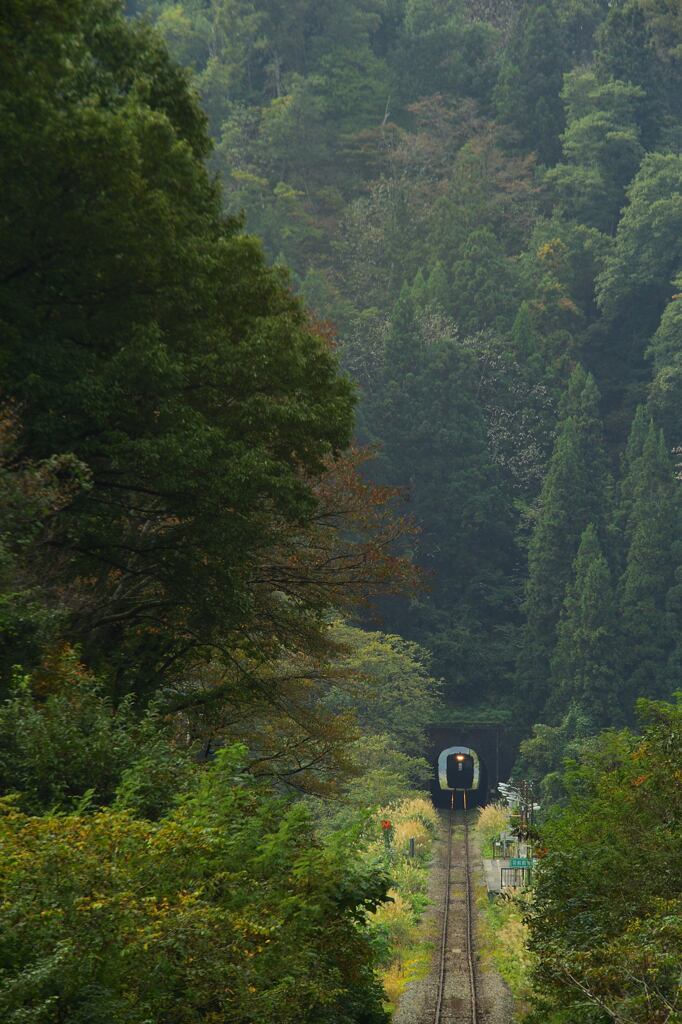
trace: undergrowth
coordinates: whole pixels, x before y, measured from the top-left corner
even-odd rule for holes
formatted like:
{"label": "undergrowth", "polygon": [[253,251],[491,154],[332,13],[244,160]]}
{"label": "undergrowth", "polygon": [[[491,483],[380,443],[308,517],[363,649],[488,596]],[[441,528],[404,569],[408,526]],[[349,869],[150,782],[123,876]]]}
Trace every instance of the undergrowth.
{"label": "undergrowth", "polygon": [[[414,797],[379,812],[381,819],[391,822],[390,839],[387,844],[380,840],[393,884],[389,894],[392,902],[384,904],[372,915],[370,926],[374,944],[379,956],[381,966],[380,975],[390,1010],[394,1012],[399,999],[407,984],[427,974],[430,966],[431,946],[425,933],[422,919],[429,902],[427,893],[433,843],[438,834],[439,818],[431,803],[426,798]],[[410,857],[410,839],[414,839],[415,855]]]}
{"label": "undergrowth", "polygon": [[491,803],[480,809],[475,828],[476,834],[480,844],[482,855],[486,857],[493,857],[492,843],[500,833],[506,831],[509,827],[511,816],[510,809],[501,803]]}
{"label": "undergrowth", "polygon": [[[479,913],[481,950],[484,956],[493,964],[508,986],[514,999],[516,1020],[522,1020],[528,1012],[532,988],[530,977],[532,966],[532,957],[527,946],[528,928],[524,921],[531,894],[527,892],[509,899],[498,896],[491,901],[484,889],[477,899]],[[493,857],[492,842],[499,834],[509,828],[511,812],[504,804],[490,804],[480,810],[475,829],[476,840],[484,857]]]}
{"label": "undergrowth", "polygon": [[492,901],[486,901],[483,916],[486,931],[491,941],[486,944],[495,965],[509,987],[518,1006],[526,1003],[532,993],[530,974],[532,966],[532,956],[527,947],[528,927],[524,922],[525,908],[521,897],[507,900],[497,897]]}

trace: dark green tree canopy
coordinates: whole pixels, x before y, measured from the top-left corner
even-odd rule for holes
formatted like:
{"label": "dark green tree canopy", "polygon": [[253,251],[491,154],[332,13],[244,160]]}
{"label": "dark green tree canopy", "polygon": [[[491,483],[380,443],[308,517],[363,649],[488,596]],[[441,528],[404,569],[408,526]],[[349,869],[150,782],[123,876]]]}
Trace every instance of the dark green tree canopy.
{"label": "dark green tree canopy", "polygon": [[631,703],[637,695],[655,698],[669,696],[676,682],[668,677],[669,663],[679,643],[679,622],[670,605],[678,580],[678,568],[682,561],[680,509],[680,489],[662,432],[649,420],[647,432],[641,443],[641,454],[636,455],[641,425],[636,422],[629,448],[630,462],[622,488],[624,534],[627,546],[626,562],[619,586],[619,611],[623,637],[625,684]]}
{"label": "dark green tree canopy", "polygon": [[606,316],[624,320],[632,319],[644,338],[655,330],[660,316],[673,291],[672,282],[682,262],[682,244],[680,240],[680,225],[682,221],[682,157],[672,153],[655,153],[646,156],[628,192],[628,204],[619,223],[614,246],[606,260],[604,269],[598,280],[597,293],[599,304]]}
{"label": "dark green tree canopy", "polygon": [[560,96],[563,70],[566,66],[568,56],[565,48],[562,29],[554,3],[529,0],[523,5],[506,52],[495,92],[495,98],[498,114],[513,130],[523,148],[536,150],[542,163],[552,165],[558,159],[560,152],[559,136],[564,125],[564,111]]}
{"label": "dark green tree canopy", "polygon": [[552,692],[548,703],[555,721],[572,705],[581,709],[594,725],[613,724],[621,714],[625,720],[630,710],[622,705],[627,701],[627,694],[619,692],[618,651],[614,598],[609,567],[600,545],[597,531],[591,523],[583,533],[574,565],[574,577],[567,586],[561,617],[557,630],[557,641],[551,664],[552,674]]}
{"label": "dark green tree canopy", "polygon": [[567,586],[571,578],[571,567],[576,556],[584,530],[592,523],[603,533],[607,493],[607,471],[598,406],[598,392],[593,378],[580,366],[576,366],[561,404],[557,436],[540,497],[537,515],[528,548],[528,577],[525,596],[526,621],[517,675],[517,684],[525,701],[537,711],[541,710],[549,694],[550,686],[549,664],[556,641],[556,630]]}
{"label": "dark green tree canopy", "polygon": [[39,4],[13,3],[5,14],[6,75],[2,95],[2,173],[9,186],[4,195],[5,242],[1,254],[5,393],[22,408],[22,455],[37,458],[70,451],[91,468],[92,488],[78,496],[49,539],[69,565],[68,574],[108,596],[106,612],[88,611],[81,627],[95,647],[128,646],[127,670],[150,683],[162,662],[192,647],[210,646],[248,617],[257,560],[277,542],[281,522],[298,523],[315,507],[305,476],[319,474],[327,457],[349,441],[352,404],[350,385],[338,375],[336,360],[277,271],[267,267],[258,243],[221,214],[218,194],[200,160],[209,149],[204,124],[186,80],[146,28],[125,22],[114,1]]}
{"label": "dark green tree canopy", "polygon": [[[409,288],[405,290],[391,317],[373,417],[366,422],[372,436],[384,441],[380,464],[387,482],[403,485],[422,529],[413,543],[415,561],[428,573],[432,607],[421,599],[400,611],[400,630],[406,636],[428,644],[435,654],[434,669],[446,678],[450,693],[473,694],[480,685],[492,685],[496,666],[509,657],[502,626],[513,604],[513,584],[510,578],[515,553],[506,496],[510,485],[496,461],[488,435],[486,417],[475,396],[482,372],[474,345],[467,344],[455,325],[430,307],[416,312]],[[486,653],[479,653],[485,636]]]}
{"label": "dark green tree canopy", "polygon": [[600,83],[593,71],[580,70],[567,75],[562,95],[567,109],[567,128],[562,138],[565,163],[558,164],[547,176],[559,194],[562,211],[568,216],[610,234],[614,233],[620,212],[625,202],[625,189],[635,175],[644,153],[639,137],[636,112],[644,93],[639,87],[616,81]]}

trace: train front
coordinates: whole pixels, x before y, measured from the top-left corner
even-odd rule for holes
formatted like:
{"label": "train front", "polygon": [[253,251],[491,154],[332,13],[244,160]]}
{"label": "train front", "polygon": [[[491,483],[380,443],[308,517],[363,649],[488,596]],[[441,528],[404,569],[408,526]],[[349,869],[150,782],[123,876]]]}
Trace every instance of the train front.
{"label": "train front", "polygon": [[437,806],[450,806],[453,800],[455,808],[461,808],[475,806],[480,802],[481,768],[479,757],[472,748],[463,746],[453,746],[441,751],[438,757],[436,777],[434,788],[434,801]]}

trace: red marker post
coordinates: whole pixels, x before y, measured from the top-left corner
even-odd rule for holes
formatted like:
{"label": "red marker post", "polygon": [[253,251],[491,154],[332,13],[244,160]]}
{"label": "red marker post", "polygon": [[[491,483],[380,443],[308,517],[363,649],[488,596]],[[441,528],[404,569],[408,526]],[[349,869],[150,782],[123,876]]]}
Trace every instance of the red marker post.
{"label": "red marker post", "polygon": [[393,828],[391,821],[387,819],[383,819],[381,822],[381,826],[383,834],[385,847],[387,856],[389,856],[391,851]]}

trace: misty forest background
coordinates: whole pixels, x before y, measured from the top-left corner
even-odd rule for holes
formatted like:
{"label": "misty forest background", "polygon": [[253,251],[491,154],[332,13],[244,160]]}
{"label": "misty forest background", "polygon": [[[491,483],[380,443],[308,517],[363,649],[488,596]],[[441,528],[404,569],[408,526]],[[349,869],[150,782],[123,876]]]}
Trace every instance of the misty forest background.
{"label": "misty forest background", "polygon": [[682,943],[680,688],[682,647],[682,113],[682,12],[671,0],[181,0],[9,0],[0,20],[2,131],[0,582],[0,773],[3,858],[0,870],[0,1007],[6,1022],[218,1022],[380,1024],[389,1012],[377,975],[423,910],[425,865],[386,861],[379,824],[382,809],[404,807],[426,836],[433,823],[412,801],[430,777],[423,755],[427,724],[450,717],[510,725],[526,734],[514,774],[534,782],[550,822],[530,927],[536,1022],[682,1021],[677,960]]}
{"label": "misty forest background", "polygon": [[558,722],[573,703],[597,726],[631,722],[635,696],[666,697],[678,676],[676,622],[679,552],[674,451],[681,443],[676,276],[680,271],[681,20],[672,3],[601,4],[596,1],[558,4],[412,3],[130,3],[128,14],[151,16],[178,62],[190,66],[215,146],[208,165],[221,181],[226,206],[263,240],[270,259],[291,268],[294,286],[315,313],[338,329],[341,362],[360,389],[357,435],[362,444],[379,445],[371,478],[406,490],[419,531],[409,553],[430,576],[427,595],[383,610],[391,629],[426,646],[453,703],[513,706],[525,719]]}

